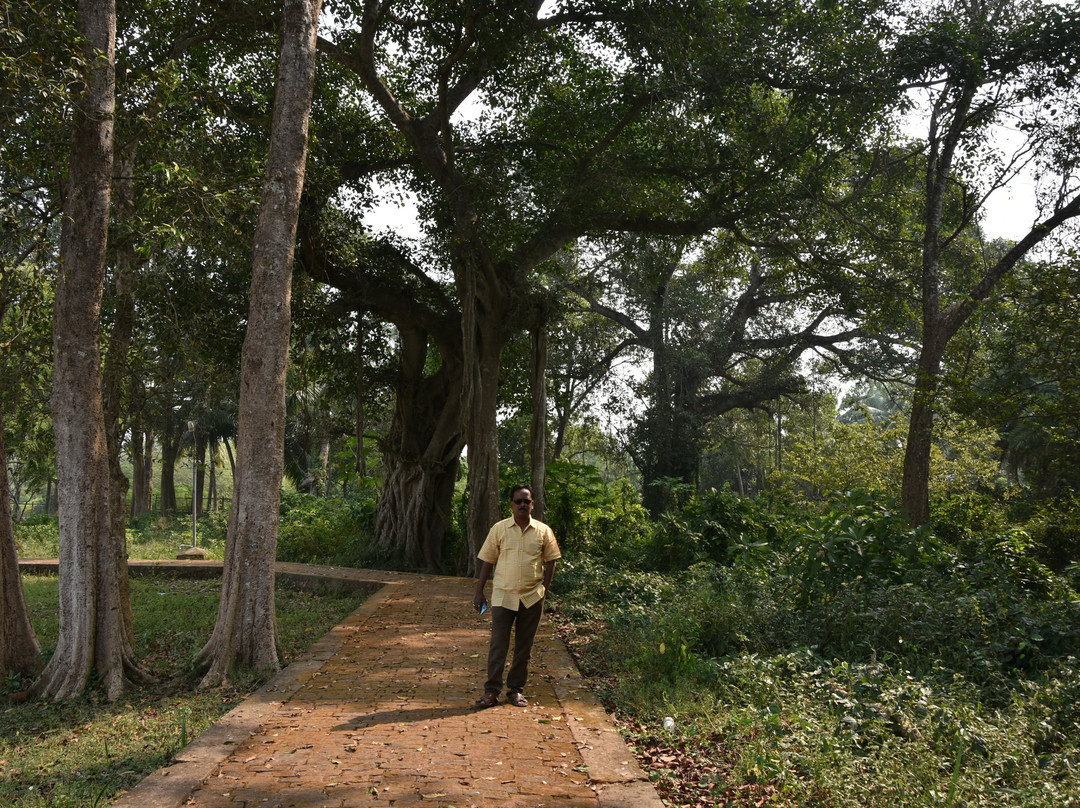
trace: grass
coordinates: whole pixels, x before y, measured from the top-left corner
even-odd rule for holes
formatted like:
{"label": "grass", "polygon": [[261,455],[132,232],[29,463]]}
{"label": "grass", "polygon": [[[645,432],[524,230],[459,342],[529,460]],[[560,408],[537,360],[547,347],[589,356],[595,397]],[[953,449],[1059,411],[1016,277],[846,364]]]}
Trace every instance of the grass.
{"label": "grass", "polygon": [[[219,581],[186,579],[164,575],[131,576],[136,654],[148,671],[164,682],[153,688],[133,689],[116,703],[105,702],[93,691],[84,699],[61,703],[39,701],[13,702],[9,696],[24,689],[26,682],[10,676],[0,688],[0,805],[12,808],[83,808],[105,804],[165,763],[181,748],[263,683],[257,678],[238,679],[227,688],[205,692],[196,689],[196,681],[176,676],[210,636],[216,617]],[[276,595],[279,653],[283,665],[290,662],[361,603],[361,595],[321,595],[279,586]],[[23,576],[31,618],[46,656],[55,646],[58,624],[56,612],[58,582],[55,576]]]}

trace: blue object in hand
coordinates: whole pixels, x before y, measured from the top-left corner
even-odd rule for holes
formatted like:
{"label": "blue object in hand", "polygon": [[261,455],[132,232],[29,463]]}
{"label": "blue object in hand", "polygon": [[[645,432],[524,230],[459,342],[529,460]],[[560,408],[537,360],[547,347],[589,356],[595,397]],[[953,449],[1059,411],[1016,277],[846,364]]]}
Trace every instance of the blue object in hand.
{"label": "blue object in hand", "polygon": [[479,614],[482,615],[487,611],[488,605],[486,601],[484,601],[481,605],[479,610]]}

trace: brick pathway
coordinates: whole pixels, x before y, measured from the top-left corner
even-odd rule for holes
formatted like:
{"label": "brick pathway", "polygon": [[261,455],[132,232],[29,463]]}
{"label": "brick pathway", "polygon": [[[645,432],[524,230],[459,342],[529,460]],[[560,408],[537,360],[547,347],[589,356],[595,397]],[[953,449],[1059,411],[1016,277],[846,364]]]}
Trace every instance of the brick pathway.
{"label": "brick pathway", "polygon": [[484,711],[472,707],[482,690],[490,622],[471,610],[473,580],[279,564],[279,574],[297,577],[332,577],[380,589],[309,652],[180,753],[172,765],[153,774],[117,802],[113,808],[283,808],[287,806],[479,808],[659,808],[663,805],[599,704],[585,688],[565,648],[545,619],[538,636],[531,665],[527,709],[502,704]]}

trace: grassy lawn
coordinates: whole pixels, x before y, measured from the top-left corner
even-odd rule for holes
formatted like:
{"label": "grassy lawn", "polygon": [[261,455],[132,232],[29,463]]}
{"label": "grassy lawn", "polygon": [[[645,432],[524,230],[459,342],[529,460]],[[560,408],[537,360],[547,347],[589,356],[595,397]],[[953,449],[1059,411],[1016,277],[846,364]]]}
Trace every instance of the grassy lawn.
{"label": "grassy lawn", "polygon": [[[36,806],[84,808],[105,804],[165,763],[181,748],[263,683],[255,678],[235,681],[227,688],[204,693],[196,689],[197,682],[183,676],[185,665],[208,639],[216,619],[219,580],[188,580],[164,575],[131,576],[137,658],[161,683],[156,687],[132,690],[119,702],[107,703],[94,694],[72,703],[14,702],[10,696],[24,689],[26,682],[10,676],[0,687],[0,805],[21,808]],[[321,595],[278,586],[276,601],[281,662],[286,665],[360,604],[362,595]],[[58,582],[56,576],[23,576],[34,628],[47,656],[55,646],[58,627],[56,610]]]}

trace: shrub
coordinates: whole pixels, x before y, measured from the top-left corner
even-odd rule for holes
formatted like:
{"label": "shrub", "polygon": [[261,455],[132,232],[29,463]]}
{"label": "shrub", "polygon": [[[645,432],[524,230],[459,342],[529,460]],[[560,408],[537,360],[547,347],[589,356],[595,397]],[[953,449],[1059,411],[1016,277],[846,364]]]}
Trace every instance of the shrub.
{"label": "shrub", "polygon": [[549,463],[546,489],[548,506],[543,520],[551,526],[565,554],[572,555],[583,553],[607,558],[612,566],[642,567],[644,546],[652,532],[652,526],[636,492],[626,479],[607,484],[593,466],[563,461]]}
{"label": "shrub", "polygon": [[608,560],[584,554],[566,556],[559,562],[556,591],[559,607],[574,617],[598,616],[596,609],[600,606],[600,612],[640,616],[653,615],[659,604],[674,599],[676,583],[671,577],[652,572],[620,569],[609,564]]}
{"label": "shrub", "polygon": [[[855,422],[834,421],[823,434],[793,434],[785,443],[785,468],[772,474],[772,483],[789,492],[802,491],[815,498],[828,492],[859,488],[878,491],[897,491],[901,487],[903,458],[908,426],[907,412],[898,413],[885,420],[876,420],[864,411],[862,418]],[[969,419],[950,417],[941,419],[935,430],[935,440],[931,449],[931,495],[937,497],[955,495],[973,490],[992,490],[999,473],[997,434],[991,429],[981,428]]]}
{"label": "shrub", "polygon": [[[723,491],[688,501],[647,538],[648,555],[632,570],[616,568],[607,556],[570,555],[562,565],[556,593],[559,609],[578,622],[575,649],[605,695],[659,759],[676,749],[714,756],[700,769],[716,775],[699,783],[705,804],[724,804],[763,788],[775,795],[777,804],[915,806],[938,803],[990,807],[1004,799],[1041,808],[1078,804],[1080,739],[1080,566],[1058,575],[1035,557],[1035,536],[1006,524],[999,505],[982,497],[938,499],[935,515],[942,534],[911,528],[893,503],[858,492],[836,497],[809,515],[781,502],[744,502]],[[676,730],[659,730],[660,717],[675,716]]]}
{"label": "shrub", "polygon": [[1034,689],[1034,699],[1037,709],[1032,711],[1035,726],[1033,751],[1038,758],[1040,766],[1068,771],[1080,769],[1080,751],[1077,747],[1077,740],[1080,736],[1080,659],[1067,657],[1040,682],[1040,687]]}
{"label": "shrub", "polygon": [[802,606],[832,597],[844,587],[869,587],[900,583],[912,572],[940,560],[943,552],[928,527],[913,529],[893,503],[856,490],[837,497],[823,514],[809,521],[792,535],[787,548],[786,571],[801,594]]}
{"label": "shrub", "polygon": [[689,500],[679,510],[663,514],[647,546],[647,565],[653,569],[671,571],[684,570],[702,562],[728,563],[737,557],[762,551],[776,542],[780,534],[779,519],[765,504],[733,494],[728,485],[719,490],[712,489]]}
{"label": "shrub", "polygon": [[983,537],[1002,532],[1008,528],[1008,521],[1003,506],[988,496],[972,493],[936,498],[931,505],[931,521],[935,534],[948,543],[959,546],[967,542],[978,541]]}
{"label": "shrub", "polygon": [[17,554],[21,558],[58,558],[59,534],[58,524],[55,518],[45,520],[28,521],[14,524],[14,535]]}
{"label": "shrub", "polygon": [[[148,559],[158,559],[175,558],[179,550],[192,544],[192,525],[190,515],[166,516],[147,514],[130,520],[127,529],[127,548],[129,558]],[[224,511],[213,511],[199,517],[196,538],[199,547],[206,551],[209,559],[223,560],[228,516]]]}
{"label": "shrub", "polygon": [[25,526],[30,526],[51,525],[56,526],[57,522],[57,516],[43,513],[32,513],[20,520],[17,524]]}
{"label": "shrub", "polygon": [[1042,561],[1055,570],[1062,570],[1070,564],[1080,561],[1080,500],[1075,493],[1070,492],[1054,500],[1039,503],[1035,508],[1026,526],[1032,538],[1035,552]]}
{"label": "shrub", "polygon": [[327,499],[299,493],[286,493],[282,498],[277,559],[284,562],[350,565],[356,565],[361,561],[368,546],[374,522],[374,502],[367,499]]}

